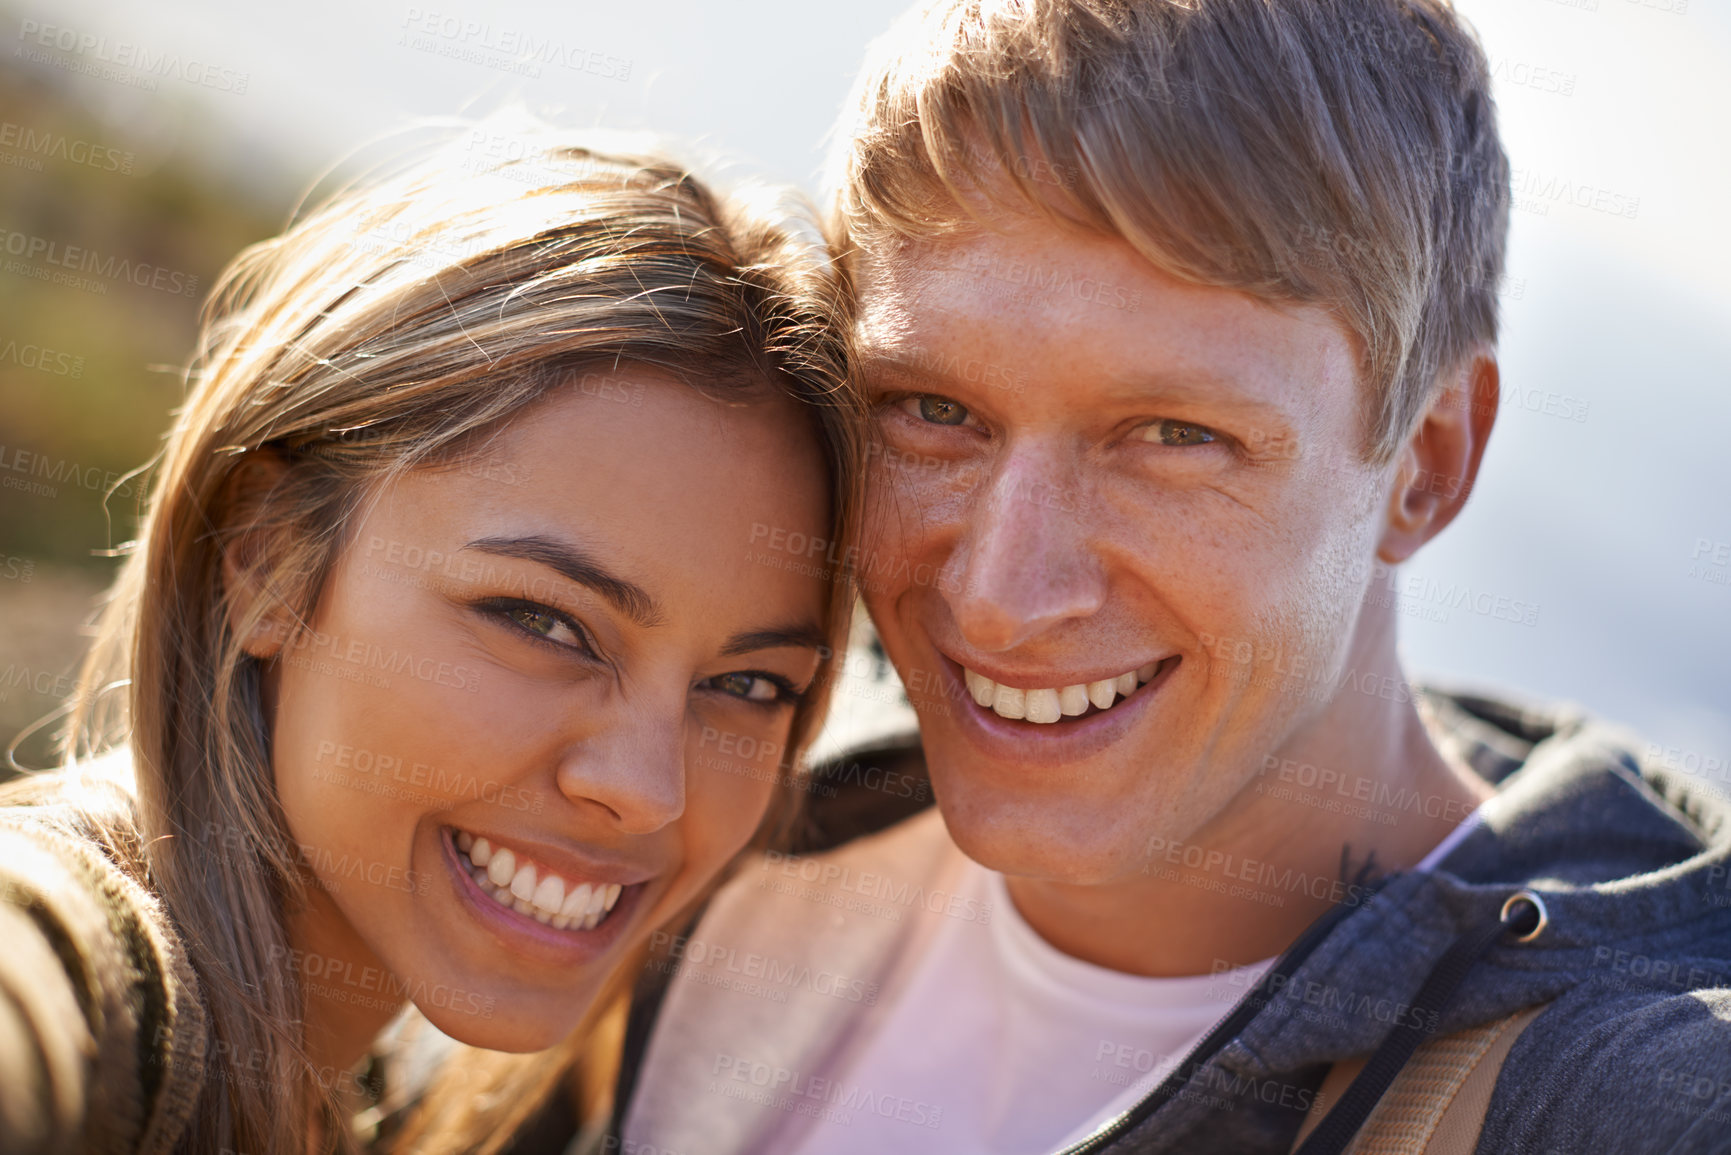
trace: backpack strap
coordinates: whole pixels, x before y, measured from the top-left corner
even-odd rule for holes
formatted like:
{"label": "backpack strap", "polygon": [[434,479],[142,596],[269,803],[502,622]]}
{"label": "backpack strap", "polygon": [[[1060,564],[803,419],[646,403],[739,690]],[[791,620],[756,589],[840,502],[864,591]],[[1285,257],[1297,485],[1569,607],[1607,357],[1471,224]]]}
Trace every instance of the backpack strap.
{"label": "backpack strap", "polygon": [[[1549,1005],[1541,1004],[1509,1016],[1420,1046],[1384,1095],[1349,1146],[1349,1155],[1473,1155],[1500,1072],[1516,1039]],[[1358,1074],[1365,1060],[1355,1059],[1333,1064],[1292,1146],[1295,1151]]]}

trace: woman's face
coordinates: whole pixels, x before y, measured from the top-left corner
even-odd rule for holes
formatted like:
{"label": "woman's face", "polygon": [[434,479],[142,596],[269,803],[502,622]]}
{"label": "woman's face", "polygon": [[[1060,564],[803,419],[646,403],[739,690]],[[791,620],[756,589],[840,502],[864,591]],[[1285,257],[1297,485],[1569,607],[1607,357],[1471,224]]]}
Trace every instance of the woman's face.
{"label": "woman's face", "polygon": [[314,883],[309,910],[296,915],[292,966],[313,1004],[322,999],[361,1019],[411,999],[442,1031],[473,1045],[513,1052],[548,1047],[569,1033],[630,949],[701,890],[760,825],[785,753],[794,706],[818,670],[826,589],[815,576],[762,562],[753,543],[777,531],[821,540],[828,528],[828,495],[819,447],[793,401],[722,404],[648,370],[620,369],[600,387],[570,386],[530,409],[463,465],[414,472],[384,487],[364,505],[308,624],[282,648],[271,681],[274,773],[289,826]]}

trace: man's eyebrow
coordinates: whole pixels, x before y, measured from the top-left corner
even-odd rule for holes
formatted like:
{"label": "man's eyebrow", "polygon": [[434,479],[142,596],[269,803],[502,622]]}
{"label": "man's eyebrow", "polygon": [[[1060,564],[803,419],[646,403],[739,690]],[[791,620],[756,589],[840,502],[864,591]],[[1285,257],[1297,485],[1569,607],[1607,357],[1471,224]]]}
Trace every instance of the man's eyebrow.
{"label": "man's eyebrow", "polygon": [[[1253,414],[1283,414],[1284,408],[1278,400],[1245,393],[1238,382],[1206,372],[1182,371],[1166,374],[1143,376],[1131,374],[1109,377],[1115,397],[1123,401],[1138,401],[1150,404],[1203,404]],[[899,379],[900,384],[929,387],[935,390],[954,388],[959,392],[972,389],[988,397],[994,389],[990,383],[956,376],[945,369],[946,363],[973,364],[993,370],[999,367],[980,358],[937,358],[924,355],[921,351],[888,346],[879,351],[866,351],[859,360],[868,388],[886,388],[890,384],[882,378]],[[1027,386],[1029,379],[1021,374],[1017,388],[1018,393]]]}
{"label": "man's eyebrow", "polygon": [[721,653],[725,656],[739,655],[760,650],[780,648],[806,648],[822,651],[827,648],[828,640],[825,632],[815,625],[808,624],[788,627],[757,630],[734,635],[722,648]]}
{"label": "man's eyebrow", "polygon": [[577,546],[544,536],[536,535],[516,538],[484,538],[469,542],[466,547],[490,554],[538,563],[554,570],[572,582],[595,591],[640,626],[647,628],[662,624],[665,618],[654,598],[643,588],[611,572],[598,560]]}

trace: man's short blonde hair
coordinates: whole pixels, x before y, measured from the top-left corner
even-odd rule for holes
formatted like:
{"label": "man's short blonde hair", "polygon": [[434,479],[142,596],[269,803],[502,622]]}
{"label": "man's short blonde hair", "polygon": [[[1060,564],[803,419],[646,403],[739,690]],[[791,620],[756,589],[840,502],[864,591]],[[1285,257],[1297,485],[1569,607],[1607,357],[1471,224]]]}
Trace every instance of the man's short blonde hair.
{"label": "man's short blonde hair", "polygon": [[1266,301],[1315,303],[1332,311],[1360,343],[1366,382],[1366,450],[1371,460],[1388,461],[1416,426],[1441,375],[1483,344],[1494,344],[1508,217],[1509,164],[1499,142],[1485,53],[1448,0],[934,0],[910,13],[873,49],[842,130],[837,178],[839,230],[856,247],[897,238],[929,241],[970,227],[980,197],[1123,239],[1163,271],[1192,282],[1241,290]]}

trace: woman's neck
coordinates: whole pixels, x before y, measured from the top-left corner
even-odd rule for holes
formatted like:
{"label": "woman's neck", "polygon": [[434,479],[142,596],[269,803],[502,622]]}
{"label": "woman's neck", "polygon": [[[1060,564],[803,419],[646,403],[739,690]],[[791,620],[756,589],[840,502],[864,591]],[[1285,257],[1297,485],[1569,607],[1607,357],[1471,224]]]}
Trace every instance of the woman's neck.
{"label": "woman's neck", "polygon": [[393,995],[392,974],[365,944],[328,893],[309,881],[307,903],[288,917],[287,928],[291,955],[288,962],[304,999],[304,1041],[309,1058],[332,1079],[357,1064],[380,1032],[400,1010],[403,1001]]}

